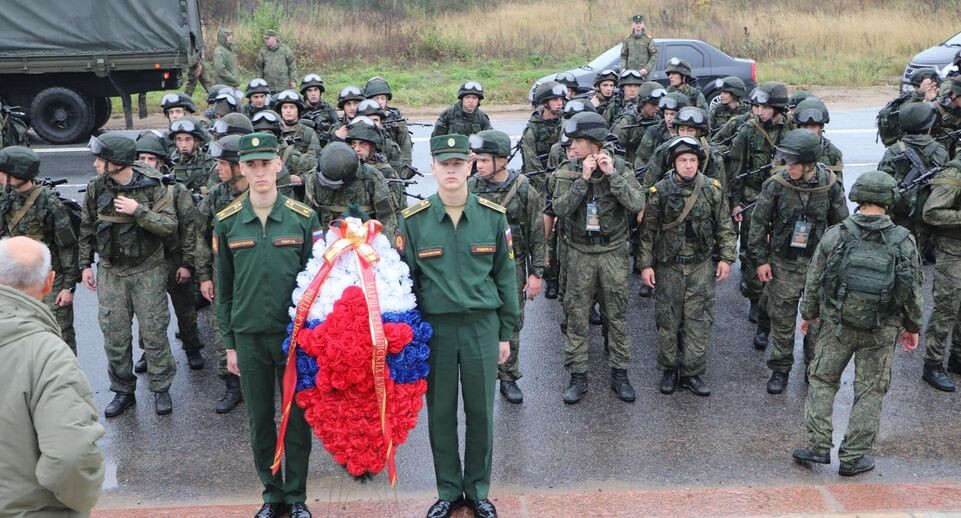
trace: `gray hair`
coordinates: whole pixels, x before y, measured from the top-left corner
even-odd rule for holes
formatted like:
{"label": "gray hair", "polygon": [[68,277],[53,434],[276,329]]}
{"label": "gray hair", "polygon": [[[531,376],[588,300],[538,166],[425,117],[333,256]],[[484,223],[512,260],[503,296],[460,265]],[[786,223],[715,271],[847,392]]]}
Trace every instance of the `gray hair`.
{"label": "gray hair", "polygon": [[24,248],[11,245],[11,240],[19,240],[16,238],[2,238],[0,242],[0,284],[19,290],[36,289],[44,286],[51,270],[51,254],[49,248],[43,243],[32,240],[36,247],[32,250],[25,250]]}

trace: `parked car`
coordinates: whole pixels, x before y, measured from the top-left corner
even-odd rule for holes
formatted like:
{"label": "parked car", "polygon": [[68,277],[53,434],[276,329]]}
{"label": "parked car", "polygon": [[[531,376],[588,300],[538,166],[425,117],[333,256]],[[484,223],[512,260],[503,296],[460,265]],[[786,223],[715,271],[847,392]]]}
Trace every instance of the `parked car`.
{"label": "parked car", "polygon": [[917,70],[923,68],[936,68],[943,78],[953,66],[954,57],[961,48],[961,31],[947,40],[935,46],[929,48],[915,55],[910,62],[905,68],[901,81],[901,92],[913,91],[913,87],[910,84],[910,76]]}
{"label": "parked car", "polygon": [[[757,69],[755,60],[732,57],[709,44],[702,41],[689,39],[654,39],[658,51],[658,59],[654,70],[647,78],[667,86],[668,80],[665,70],[668,62],[673,57],[685,59],[690,63],[698,80],[696,84],[710,103],[719,92],[713,83],[715,79],[736,75],[744,81],[749,91],[756,86]],[[593,84],[596,74],[606,69],[611,69],[620,72],[619,61],[622,44],[618,44],[606,51],[590,62],[580,67],[566,71],[577,77],[580,92],[585,92],[593,89]],[[540,84],[554,79],[556,73],[541,78],[532,85],[529,94],[529,100],[533,100],[533,93]]]}

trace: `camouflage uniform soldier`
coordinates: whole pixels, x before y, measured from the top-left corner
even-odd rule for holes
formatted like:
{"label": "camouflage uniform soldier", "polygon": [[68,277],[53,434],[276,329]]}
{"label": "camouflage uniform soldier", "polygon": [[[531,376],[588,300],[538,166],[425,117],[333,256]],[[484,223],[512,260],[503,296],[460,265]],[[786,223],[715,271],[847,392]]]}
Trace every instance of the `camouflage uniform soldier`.
{"label": "camouflage uniform soldier", "polygon": [[747,119],[746,123],[739,127],[730,148],[730,160],[726,169],[729,179],[732,213],[734,220],[740,224],[741,246],[739,252],[741,264],[741,294],[751,302],[749,320],[764,328],[769,328],[766,314],[762,314],[763,309],[759,304],[763,287],[756,274],[757,264],[753,263],[748,241],[753,208],[743,209],[755,202],[764,182],[770,175],[776,148],[789,130],[786,115],[788,100],[787,88],[782,82],[767,82],[758,87],[755,96],[758,107],[758,114]]}
{"label": "camouflage uniform soldier", "polygon": [[61,330],[61,336],[73,352],[77,354],[74,320],[73,300],[79,273],[77,269],[78,255],[77,234],[68,210],[55,192],[34,181],[39,172],[40,158],[29,148],[18,146],[9,146],[0,151],[0,186],[4,187],[0,194],[0,238],[5,237],[25,236],[44,243],[50,248],[52,268],[55,274],[52,290],[43,300],[56,318]]}
{"label": "camouflage uniform soldier", "polygon": [[[926,170],[944,166],[949,160],[948,152],[929,134],[937,118],[937,113],[929,102],[906,103],[901,108],[898,116],[900,126],[904,135],[899,141],[886,149],[878,168],[892,176],[901,185],[912,169],[907,153],[915,153]],[[892,220],[898,225],[911,229],[924,258],[933,248],[931,230],[922,219],[923,206],[930,191],[929,185],[919,185],[902,192],[892,209]]]}
{"label": "camouflage uniform soldier", "polygon": [[937,253],[933,293],[934,303],[925,334],[924,369],[922,377],[937,389],[952,392],[956,389],[950,376],[945,373],[943,364],[950,334],[952,343],[947,370],[956,374],[961,374],[961,297],[961,161],[953,160],[930,182],[932,190],[923,208],[923,221],[933,227]]}
{"label": "camouflage uniform soldier", "polygon": [[[804,287],[804,277],[817,244],[829,226],[838,224],[848,216],[843,187],[838,181],[835,174],[816,162],[820,149],[820,138],[807,130],[798,129],[788,133],[778,146],[775,161],[786,164],[786,170],[778,172],[764,182],[751,217],[747,245],[752,264],[757,264],[756,272],[761,282],[766,283],[765,289],[770,326],[759,329],[757,335],[763,335],[763,340],[756,339],[755,346],[766,347],[768,330],[773,331],[773,345],[767,365],[772,371],[767,387],[768,394],[780,394],[785,389],[794,360],[795,332],[798,302]],[[804,341],[805,365],[809,363],[814,354],[814,335]]]}
{"label": "camouflage uniform soldier", "polygon": [[234,43],[232,30],[223,26],[218,32],[218,45],[214,48],[213,71],[214,79],[218,82],[234,88],[238,87],[240,83],[239,78],[239,69],[234,51]]}
{"label": "camouflage uniform soldier", "polygon": [[317,212],[322,228],[326,228],[330,222],[341,217],[343,213],[354,206],[372,219],[380,221],[383,225],[383,234],[392,236],[397,227],[396,211],[392,204],[390,191],[382,175],[372,166],[361,162],[353,149],[344,143],[330,143],[321,153],[318,169],[307,176],[305,183],[305,202]]}
{"label": "camouflage uniform soldier", "polygon": [[[705,156],[699,163],[699,171],[709,179],[716,180],[721,184],[722,191],[726,193],[727,189],[723,158],[709,142],[706,137],[709,129],[708,114],[700,108],[689,106],[680,109],[672,120],[672,126],[679,137],[687,136],[697,139],[701,149]],[[669,146],[673,139],[662,144],[656,148],[647,164],[647,168],[642,185],[651,186],[665,177],[665,172],[673,167],[669,159]]]}
{"label": "camouflage uniform soldier", "polygon": [[[523,162],[522,172],[526,175],[536,172],[546,170],[549,155],[552,145],[558,140],[561,128],[561,115],[566,99],[566,87],[555,82],[547,82],[539,86],[534,97],[534,102],[537,106],[530,118],[519,143]],[[543,175],[531,176],[531,184],[542,192],[546,181]]]}
{"label": "camouflage uniform soldier", "polygon": [[204,111],[204,116],[206,120],[201,122],[208,124],[230,113],[236,112],[243,108],[239,105],[240,91],[225,85],[217,85],[211,89],[208,95],[207,100],[208,109]]}
{"label": "camouflage uniform soldier", "polygon": [[674,57],[669,60],[666,69],[666,73],[670,83],[667,89],[668,93],[678,92],[688,97],[692,105],[707,111],[708,107],[706,100],[701,91],[691,84],[696,81],[691,65],[685,60]]}
{"label": "camouflage uniform soldier", "polygon": [[716,129],[711,138],[720,151],[726,158],[726,169],[730,174],[730,147],[740,127],[749,122],[751,118],[755,117],[759,110],[760,106],[757,101],[757,95],[758,89],[756,88],[751,91],[746,102],[750,106],[749,110],[744,113],[736,115],[727,120],[720,128]]}
{"label": "camouflage uniform soldier", "polygon": [[[674,118],[681,109],[690,105],[689,99],[683,94],[675,92],[661,96],[658,102],[662,119],[656,124],[646,128],[635,153],[635,166],[640,167],[650,161],[656,148],[676,136],[676,130],[673,125]],[[644,185],[645,190],[651,185]]]}
{"label": "camouflage uniform soldier", "polygon": [[210,92],[212,82],[211,77],[204,61],[203,50],[201,47],[201,53],[197,60],[190,65],[186,73],[186,78],[184,92],[187,96],[192,96],[198,81],[206,92]]}
{"label": "camouflage uniform soldier", "polygon": [[194,193],[205,194],[209,183],[214,165],[214,160],[200,147],[207,133],[200,127],[199,122],[192,118],[184,118],[171,123],[169,127],[169,137],[174,143],[177,149],[171,154],[171,160],[174,164],[171,171],[178,181]]}
{"label": "camouflage uniform soldier", "polygon": [[625,159],[636,167],[642,164],[637,164],[636,153],[647,128],[657,125],[661,120],[659,113],[659,100],[668,93],[657,82],[646,82],[641,85],[636,98],[635,109],[624,111],[614,122],[611,130],[617,137],[622,148],[626,150]]}
{"label": "camouflage uniform soldier", "polygon": [[[715,283],[725,281],[736,256],[736,239],[729,215],[726,196],[718,179],[709,179],[699,172],[700,163],[707,158],[697,139],[690,136],[681,136],[671,140],[668,146],[668,160],[673,165],[667,176],[651,187],[641,227],[640,265],[644,282],[651,289],[658,285],[655,303],[655,315],[659,345],[658,364],[663,373],[659,391],[665,394],[672,394],[678,385],[688,388],[698,396],[710,396],[710,390],[700,377],[706,371],[707,351],[714,320]],[[716,254],[721,258],[716,267],[711,259]]]}
{"label": "camouflage uniform soldier", "polygon": [[747,94],[746,87],[743,80],[735,76],[728,76],[721,79],[715,80],[715,88],[719,90],[718,98],[719,102],[711,106],[709,113],[711,132],[712,138],[722,126],[734,117],[750,112],[750,104],[743,100]]}
{"label": "camouflage uniform soldier", "polygon": [[301,117],[311,122],[318,137],[321,150],[327,143],[331,126],[336,123],[338,118],[336,108],[321,96],[325,91],[325,85],[321,75],[314,73],[310,73],[304,77],[300,84],[300,92],[304,99],[304,112]]}
{"label": "camouflage uniform soldier", "polygon": [[270,109],[269,105],[269,98],[270,90],[267,81],[258,77],[249,82],[244,94],[249,102],[241,107],[241,113],[252,119],[255,114],[261,111]]}
{"label": "camouflage uniform soldier", "polygon": [[387,117],[383,122],[383,127],[388,131],[390,138],[400,146],[403,168],[397,171],[408,180],[414,173],[401,170],[411,168],[412,162],[412,149],[413,143],[406,119],[398,109],[387,105],[392,99],[392,92],[387,82],[383,78],[375,77],[368,80],[363,93],[366,98],[377,101],[385,111]]}
{"label": "camouflage uniform soldier", "polygon": [[[148,375],[150,390],[155,393],[155,411],[162,415],[173,411],[168,390],[176,370],[166,333],[169,320],[166,297],[167,268],[163,253],[163,239],[177,230],[177,223],[172,198],[158,171],[140,162],[135,163],[136,151],[134,141],[115,133],[108,133],[100,137],[92,137],[90,144],[98,174],[87,184],[79,237],[79,264],[83,283],[89,289],[98,291],[100,326],[103,333],[112,391],[117,394],[105,410],[106,417],[115,417],[135,403],[136,377],[133,372],[132,349],[132,317],[136,316],[148,360]],[[100,258],[96,278],[92,269],[95,252]]]}
{"label": "camouflage uniform soldier", "polygon": [[[941,135],[937,137],[939,142],[946,147],[952,159],[958,157],[959,144],[961,141],[957,133],[961,128],[961,81],[953,79],[946,82],[942,90],[946,93],[944,98],[938,99],[938,105],[942,110],[940,123]],[[949,133],[955,133],[955,135],[949,135]]]}
{"label": "camouflage uniform soldier", "polygon": [[286,45],[279,43],[276,30],[269,30],[264,33],[264,45],[258,53],[255,63],[255,76],[266,81],[271,92],[277,92],[289,88],[296,88],[298,75],[296,60],[291,50]]}
{"label": "camouflage uniform soldier", "polygon": [[637,102],[637,97],[641,87],[644,83],[643,77],[637,70],[622,70],[618,85],[620,90],[608,104],[603,115],[609,127],[612,126],[623,113],[634,111],[633,109],[629,109],[633,104]]}
{"label": "camouflage uniform soldier", "polygon": [[361,162],[372,166],[379,171],[387,183],[391,193],[391,202],[397,213],[407,206],[405,188],[406,182],[400,178],[395,169],[388,163],[387,159],[380,151],[384,143],[385,136],[383,131],[377,127],[375,122],[366,116],[358,116],[350,123],[346,143],[353,148]]}
{"label": "camouflage uniform soldier", "polygon": [[656,63],[658,49],[651,36],[646,33],[645,20],[644,15],[639,14],[632,17],[632,31],[630,36],[623,41],[619,66],[621,70],[635,70],[640,72],[642,76],[648,76],[653,69]]}
{"label": "camouflage uniform soldier", "polygon": [[477,172],[467,180],[470,193],[504,206],[513,238],[514,257],[520,312],[520,318],[510,338],[510,355],[506,361],[498,366],[501,394],[510,402],[516,404],[523,402],[523,394],[516,382],[521,376],[519,368],[519,334],[523,326],[524,301],[533,299],[540,291],[546,265],[546,247],[543,216],[544,203],[541,193],[530,186],[528,179],[517,171],[508,171],[506,162],[511,150],[510,138],[505,133],[495,130],[485,130],[471,136],[469,142]]}
{"label": "camouflage uniform soldier", "polygon": [[278,138],[279,152],[282,163],[282,168],[277,178],[277,185],[281,194],[294,199],[300,199],[294,193],[294,186],[303,184],[305,176],[312,170],[303,156],[294,146],[288,145],[286,141],[281,138],[283,124],[280,116],[272,110],[263,110],[252,117],[252,126],[255,132],[270,132]]}
{"label": "camouflage uniform soldier", "polygon": [[[229,135],[245,135],[253,132],[251,120],[241,113],[232,113],[214,122],[210,129],[211,137],[218,140]],[[217,171],[213,171],[211,178],[215,177]],[[220,183],[217,179],[213,184]]]}
{"label": "camouflage uniform soldier", "polygon": [[[549,174],[558,168],[560,163],[564,162],[567,158],[565,149],[569,146],[569,139],[567,139],[567,146],[562,145],[562,140],[564,140],[564,135],[562,131],[559,138],[560,139],[552,145],[548,156],[547,169],[541,172],[536,171],[532,173],[533,177],[542,174]],[[562,109],[561,117],[562,123],[577,114],[584,112],[597,113],[594,109],[592,104],[585,99],[578,99],[567,102]]]}
{"label": "camouflage uniform soldier", "polygon": [[933,102],[938,97],[941,82],[941,78],[937,69],[933,68],[921,68],[912,73],[910,80],[914,90],[910,98],[907,103]]}
{"label": "camouflage uniform soldier", "polygon": [[412,169],[404,165],[402,153],[399,145],[390,138],[390,133],[383,126],[383,122],[387,116],[385,111],[375,100],[367,99],[360,102],[357,108],[357,115],[352,119],[351,124],[358,118],[363,117],[373,122],[381,135],[382,142],[380,148],[386,161],[391,167],[398,177],[402,171],[407,174],[405,179],[409,179],[414,174]]}
{"label": "camouflage uniform soldier", "polygon": [[[248,180],[240,172],[240,135],[230,135],[210,144],[210,153],[217,161],[216,171],[220,181],[198,205],[198,209],[201,220],[200,224],[205,242],[211,242],[216,215],[236,200],[244,200],[248,195]],[[226,352],[222,336],[218,333],[214,333],[214,347],[218,362],[218,376],[225,381],[225,392],[217,404],[215,410],[218,414],[228,413],[243,400],[239,377],[228,371]],[[214,329],[218,329],[217,318],[217,311],[211,311]]]}
{"label": "camouflage uniform soldier", "polygon": [[[176,182],[170,186],[178,227],[175,232],[164,238],[164,257],[168,268],[167,287],[177,320],[179,335],[191,370],[202,370],[205,363],[200,351],[203,347],[199,337],[193,283],[195,274],[203,292],[209,294],[208,301],[212,298],[213,289],[210,250],[202,237],[200,216],[191,194],[182,183]],[[165,171],[169,159],[162,139],[150,130],[141,134],[136,143],[138,159],[161,172]],[[142,357],[135,365],[135,372],[141,373],[147,370],[146,358]]]}
{"label": "camouflage uniform soldier", "polygon": [[841,383],[842,374],[853,357],[855,365],[853,386],[855,396],[847,429],[838,453],[840,476],[851,476],[871,470],[875,464],[873,449],[879,428],[883,397],[889,389],[895,344],[901,326],[900,340],[905,349],[916,349],[922,318],[922,293],[924,278],[917,249],[908,231],[893,224],[885,212],[897,196],[897,184],[886,174],[875,171],[862,174],[852,186],[850,200],[859,204],[858,212],[825,233],[812,258],[800,307],[802,318],[800,330],[805,333],[818,321],[822,322],[814,359],[809,369],[810,385],[805,406],[805,421],[809,439],[808,446],[794,451],[793,458],[799,462],[830,463],[833,404]]}
{"label": "camouflage uniform soldier", "polygon": [[196,106],[191,97],[181,93],[163,95],[160,103],[165,116],[168,120],[168,123],[172,123],[179,119],[192,116],[196,111]]}
{"label": "camouflage uniform soldier", "polygon": [[458,134],[469,136],[484,130],[488,130],[492,128],[489,118],[480,108],[481,102],[484,98],[484,91],[482,85],[475,81],[468,81],[461,85],[458,91],[458,101],[442,112],[435,123],[431,136]]}
{"label": "camouflage uniform soldier", "polygon": [[589,97],[590,102],[592,103],[598,113],[604,113],[609,105],[613,100],[615,95],[615,90],[619,77],[616,71],[610,69],[606,69],[598,73],[594,81],[594,94]]}
{"label": "camouflage uniform soldier", "polygon": [[304,111],[304,105],[298,93],[293,90],[286,90],[277,94],[272,109],[282,117],[283,125],[281,137],[291,146],[302,154],[301,166],[307,170],[316,168],[316,163],[321,147],[315,131],[306,124],[301,122],[301,116]]}
{"label": "camouflage uniform soldier", "polygon": [[342,111],[342,115],[339,120],[332,125],[330,130],[329,141],[343,141],[346,137],[349,123],[357,115],[359,104],[366,99],[361,90],[357,87],[352,85],[344,88],[339,92],[337,108]]}
{"label": "camouflage uniform soldier", "polygon": [[812,96],[798,103],[791,115],[796,128],[808,130],[819,136],[821,144],[820,151],[817,162],[826,166],[827,169],[835,174],[839,183],[843,184],[843,158],[842,153],[824,134],[824,126],[831,121],[828,110],[822,101]]}
{"label": "camouflage uniform soldier", "polygon": [[562,397],[567,404],[577,403],[587,391],[587,337],[589,314],[596,294],[607,316],[610,342],[611,387],[622,401],[634,401],[635,394],[628,379],[626,370],[630,356],[630,340],[626,325],[628,298],[628,220],[636,215],[644,205],[644,197],[629,165],[620,158],[610,156],[602,148],[608,133],[606,122],[598,114],[580,113],[564,123],[565,134],[572,139],[572,148],[583,158],[566,162],[554,173],[552,210],[563,222],[562,227],[569,246],[567,250],[567,292],[563,301],[568,323],[565,343],[565,365],[571,373],[570,384]]}

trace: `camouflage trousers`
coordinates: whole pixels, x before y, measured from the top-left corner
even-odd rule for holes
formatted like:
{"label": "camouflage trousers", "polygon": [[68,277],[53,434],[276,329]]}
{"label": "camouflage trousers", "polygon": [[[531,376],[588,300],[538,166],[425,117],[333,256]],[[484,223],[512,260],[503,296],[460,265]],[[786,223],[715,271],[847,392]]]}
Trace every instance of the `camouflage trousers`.
{"label": "camouflage trousers", "polygon": [[[184,93],[189,96],[192,96],[199,81],[205,92],[209,92],[213,84],[206,64],[199,63],[191,67],[188,70],[185,74],[185,82]],[[202,72],[199,79],[196,74],[196,70],[198,65],[203,66]]]}
{"label": "camouflage trousers", "polygon": [[524,288],[527,281],[527,276],[525,266],[525,260],[519,257],[515,262],[516,280],[516,284],[518,288],[519,306],[519,317],[517,325],[512,333],[509,341],[510,349],[510,354],[507,360],[502,364],[498,365],[498,379],[505,381],[516,381],[522,377],[519,368],[519,336],[524,324],[524,311],[526,299]]}
{"label": "camouflage trousers", "polygon": [[810,384],[804,413],[810,448],[821,454],[829,453],[833,445],[832,440],[833,428],[832,419],[834,399],[839,389],[842,374],[853,356],[855,362],[854,399],[846,432],[838,453],[839,461],[844,464],[852,464],[867,454],[871,454],[878,433],[883,399],[889,388],[897,331],[894,326],[887,326],[875,332],[859,330],[830,323],[823,323],[816,353],[809,369]]}
{"label": "camouflage trousers", "polygon": [[57,321],[61,331],[61,337],[75,355],[77,354],[76,334],[74,327],[74,307],[72,303],[66,306],[61,307],[55,303],[57,296],[64,288],[61,280],[57,279],[51,291],[43,300],[43,301],[54,315]]}
{"label": "camouflage trousers", "polygon": [[[793,366],[799,301],[804,288],[809,258],[790,260],[772,256],[770,263],[772,271],[772,280],[765,285],[766,312],[770,320],[771,342],[771,350],[767,365],[773,372],[789,373]],[[813,357],[817,336],[816,326],[811,326],[809,332],[803,339],[805,365],[809,364]]]}
{"label": "camouflage trousers", "polygon": [[586,253],[573,246],[566,247],[566,290],[563,302],[567,321],[567,333],[565,339],[564,361],[566,369],[573,373],[586,373],[588,365],[587,333],[589,329],[589,315],[595,299],[600,302],[602,314],[606,315],[609,343],[609,363],[612,368],[627,369],[630,360],[631,344],[626,324],[628,304],[629,247],[626,241],[614,250],[597,253]]}
{"label": "camouflage trousers", "polygon": [[133,371],[132,348],[132,317],[137,316],[140,336],[144,346],[148,369],[149,388],[153,392],[165,391],[169,388],[176,371],[176,367],[167,337],[169,314],[166,297],[167,265],[162,263],[155,267],[135,275],[118,275],[114,267],[100,265],[97,272],[97,287],[99,306],[99,322],[104,338],[104,345],[108,363],[108,372],[111,383],[110,390],[117,393],[135,393],[137,378]]}
{"label": "camouflage trousers", "polygon": [[[170,298],[177,319],[178,331],[182,345],[183,351],[199,351],[204,345],[200,342],[195,302],[194,287],[195,280],[192,276],[186,283],[177,283],[176,276],[176,271],[183,263],[180,254],[176,254],[166,259],[167,271],[166,291]],[[143,341],[141,336],[140,348],[144,349]]]}
{"label": "camouflage trousers", "polygon": [[752,301],[756,302],[762,297],[763,286],[758,277],[756,271],[758,265],[750,259],[750,255],[747,248],[748,238],[750,230],[750,220],[753,214],[754,208],[754,207],[742,213],[744,219],[740,222],[739,241],[739,258],[741,266],[741,279],[740,288],[742,295]]}
{"label": "camouflage trousers", "polygon": [[658,334],[658,365],[661,370],[678,370],[681,377],[686,377],[705,374],[707,364],[707,351],[714,322],[715,290],[714,262],[709,259],[696,264],[685,265],[671,264],[658,264],[655,269],[656,282],[655,299],[655,321]]}
{"label": "camouflage trousers", "polygon": [[940,364],[944,361],[949,334],[952,342],[951,356],[961,360],[961,305],[961,256],[943,253],[939,251],[936,262],[933,289],[933,308],[929,318],[925,332],[925,340],[924,363],[929,364]]}

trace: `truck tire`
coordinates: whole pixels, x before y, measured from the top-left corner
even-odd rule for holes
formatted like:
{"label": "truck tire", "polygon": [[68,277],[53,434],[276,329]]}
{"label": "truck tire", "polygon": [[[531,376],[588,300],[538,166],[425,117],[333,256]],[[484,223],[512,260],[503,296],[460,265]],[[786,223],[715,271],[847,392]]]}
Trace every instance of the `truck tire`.
{"label": "truck tire", "polygon": [[30,118],[35,131],[43,139],[53,144],[66,144],[76,142],[88,136],[91,128],[93,115],[86,99],[82,94],[72,89],[61,87],[50,87],[42,91],[35,96],[30,107]]}
{"label": "truck tire", "polygon": [[91,131],[96,131],[102,128],[108,121],[112,113],[112,108],[111,99],[108,97],[98,97],[93,99],[93,123]]}

